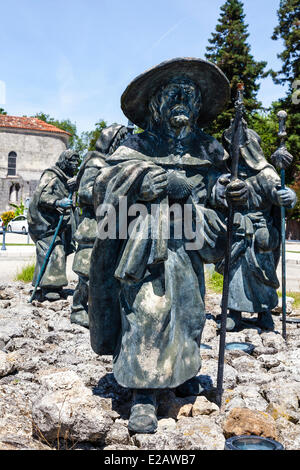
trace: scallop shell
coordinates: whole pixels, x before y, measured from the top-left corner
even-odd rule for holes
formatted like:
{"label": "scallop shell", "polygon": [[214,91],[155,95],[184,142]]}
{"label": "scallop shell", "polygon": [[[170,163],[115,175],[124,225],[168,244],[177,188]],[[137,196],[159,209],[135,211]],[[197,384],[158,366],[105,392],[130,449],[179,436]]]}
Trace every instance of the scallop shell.
{"label": "scallop shell", "polygon": [[174,200],[182,200],[187,198],[191,193],[193,186],[187,179],[185,175],[175,170],[168,173],[168,195]]}

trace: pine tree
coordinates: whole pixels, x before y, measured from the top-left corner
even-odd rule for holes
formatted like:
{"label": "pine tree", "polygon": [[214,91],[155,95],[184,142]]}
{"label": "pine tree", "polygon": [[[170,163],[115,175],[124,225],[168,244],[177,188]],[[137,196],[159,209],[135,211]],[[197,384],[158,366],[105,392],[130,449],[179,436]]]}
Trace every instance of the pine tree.
{"label": "pine tree", "polygon": [[247,42],[249,35],[248,30],[248,26],[245,22],[245,16],[243,8],[243,3],[239,0],[227,0],[221,8],[221,14],[216,29],[209,41],[210,44],[207,48],[206,58],[220,67],[230,82],[232,98],[224,112],[220,114],[213,124],[209,127],[208,132],[219,138],[224,130],[229,127],[230,121],[234,114],[234,102],[238,83],[243,82],[245,86],[245,92],[244,96],[246,112],[247,110],[248,120],[256,110],[261,109],[262,105],[257,99],[257,94],[260,86],[258,81],[270,72],[264,72],[267,62],[256,62],[250,52],[250,46]]}
{"label": "pine tree", "polygon": [[[284,45],[284,49],[278,56],[282,62],[282,67],[280,71],[276,72],[272,72],[273,79],[276,84],[288,85],[287,95],[272,105],[274,110],[284,109],[288,112],[287,131],[288,135],[287,144],[288,149],[294,157],[293,163],[287,172],[287,181],[291,184],[298,186],[294,188],[300,190],[300,92],[300,5],[298,0],[281,0],[277,13],[278,19],[278,24],[274,30],[272,40],[283,40]],[[298,211],[294,212],[294,218],[298,213],[297,217],[300,218],[300,205],[298,202]]]}

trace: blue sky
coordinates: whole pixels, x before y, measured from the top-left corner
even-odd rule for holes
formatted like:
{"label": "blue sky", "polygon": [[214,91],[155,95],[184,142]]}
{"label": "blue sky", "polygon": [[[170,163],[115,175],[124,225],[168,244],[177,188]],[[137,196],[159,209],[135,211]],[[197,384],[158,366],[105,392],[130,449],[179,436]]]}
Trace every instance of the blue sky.
{"label": "blue sky", "polygon": [[[215,29],[223,0],[127,0],[16,0],[1,3],[0,53],[0,80],[6,83],[6,102],[0,104],[11,115],[32,115],[41,111],[59,119],[69,118],[76,123],[79,131],[91,130],[96,122],[104,118],[108,123],[117,122],[124,123],[128,122],[120,109],[120,96],[130,81],[145,70],[167,59],[182,56],[204,57],[208,39]],[[282,49],[282,41],[272,41],[271,36],[277,21],[276,13],[280,0],[244,0],[246,20],[249,25],[251,51],[256,60],[268,60],[268,67],[278,70],[281,64],[276,56]],[[284,88],[274,85],[269,78],[262,81],[259,98],[266,107],[275,99],[284,95]]]}

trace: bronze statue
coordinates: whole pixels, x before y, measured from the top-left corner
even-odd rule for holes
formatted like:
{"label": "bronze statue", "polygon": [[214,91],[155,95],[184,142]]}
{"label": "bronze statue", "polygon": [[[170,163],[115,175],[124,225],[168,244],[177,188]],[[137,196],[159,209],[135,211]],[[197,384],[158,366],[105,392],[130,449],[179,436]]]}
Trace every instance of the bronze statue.
{"label": "bronze statue", "polygon": [[95,179],[102,167],[106,165],[105,158],[116,150],[120,144],[126,137],[129,129],[125,126],[114,124],[102,130],[99,138],[96,143],[96,151],[88,152],[84,159],[77,175],[78,199],[78,204],[81,209],[80,222],[74,236],[77,246],[72,269],[77,274],[79,279],[73,295],[73,303],[71,309],[71,322],[86,327],[89,325],[88,314],[88,292],[90,261],[93,245],[96,238],[97,230],[96,216],[94,210],[92,192]]}
{"label": "bronze statue", "polygon": [[[225,161],[229,156],[220,143],[201,130],[222,110],[230,94],[229,83],[223,73],[213,64],[200,59],[180,58],[164,62],[139,76],[130,84],[122,95],[121,104],[124,114],[145,132],[130,136],[106,161],[94,184],[94,207],[97,215],[98,233],[91,256],[89,311],[91,342],[94,351],[99,354],[114,354],[114,376],[120,385],[134,390],[133,403],[128,427],[133,432],[152,433],[157,429],[156,406],[156,390],[171,388],[181,395],[195,395],[203,392],[197,376],[201,366],[200,341],[205,321],[204,300],[205,289],[203,263],[216,262],[223,258],[226,233],[225,216],[214,209],[220,188],[218,180],[226,171]],[[226,197],[244,200],[247,192],[246,184],[242,183],[237,191],[228,186]],[[143,214],[132,228],[134,203]],[[124,200],[128,208],[129,219],[124,222]],[[166,237],[163,225],[168,220],[170,232]],[[117,221],[113,231],[108,228],[112,220]],[[176,232],[184,229],[181,238]]]}
{"label": "bronze statue", "polygon": [[[231,256],[229,282],[229,299],[228,303],[229,313],[227,320],[227,331],[234,331],[243,327],[242,312],[258,313],[257,325],[265,330],[272,330],[274,326],[271,312],[278,304],[277,290],[280,285],[277,277],[276,270],[280,257],[280,205],[291,209],[296,203],[296,195],[294,191],[288,188],[282,190],[279,176],[274,167],[268,163],[264,155],[260,144],[261,140],[257,133],[248,127],[246,121],[243,121],[243,134],[240,144],[240,155],[238,169],[238,177],[246,183],[248,190],[247,200],[235,209],[234,218],[233,241]],[[224,147],[228,150],[232,137],[232,131],[231,127],[223,133]],[[219,180],[223,185],[225,197],[225,188],[229,181],[229,173]],[[220,199],[219,208],[227,206],[226,197]],[[217,264],[217,271],[223,272],[223,261]]]}
{"label": "bronze statue", "polygon": [[73,191],[76,186],[76,180],[74,176],[79,163],[79,155],[75,152],[71,150],[66,150],[60,156],[55,166],[48,169],[43,172],[38,186],[31,200],[28,211],[28,216],[29,233],[36,246],[36,265],[32,284],[35,285],[46,256],[53,239],[61,215],[63,215],[62,223],[54,244],[48,263],[40,283],[42,299],[53,301],[60,299],[62,292],[62,288],[68,284],[66,273],[66,257],[75,250],[75,246],[72,240],[75,229],[75,222],[73,212],[73,205],[72,200],[67,196]]}

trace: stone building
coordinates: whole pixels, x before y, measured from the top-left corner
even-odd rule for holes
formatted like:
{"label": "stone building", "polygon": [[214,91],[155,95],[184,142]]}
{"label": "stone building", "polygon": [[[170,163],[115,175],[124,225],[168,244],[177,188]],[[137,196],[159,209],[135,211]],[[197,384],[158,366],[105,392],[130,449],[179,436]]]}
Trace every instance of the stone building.
{"label": "stone building", "polygon": [[10,202],[15,203],[25,202],[31,196],[35,189],[42,173],[45,169],[54,165],[57,160],[60,153],[66,149],[71,135],[67,132],[36,118],[18,117],[4,115],[0,115],[0,214],[4,211],[11,209]]}

